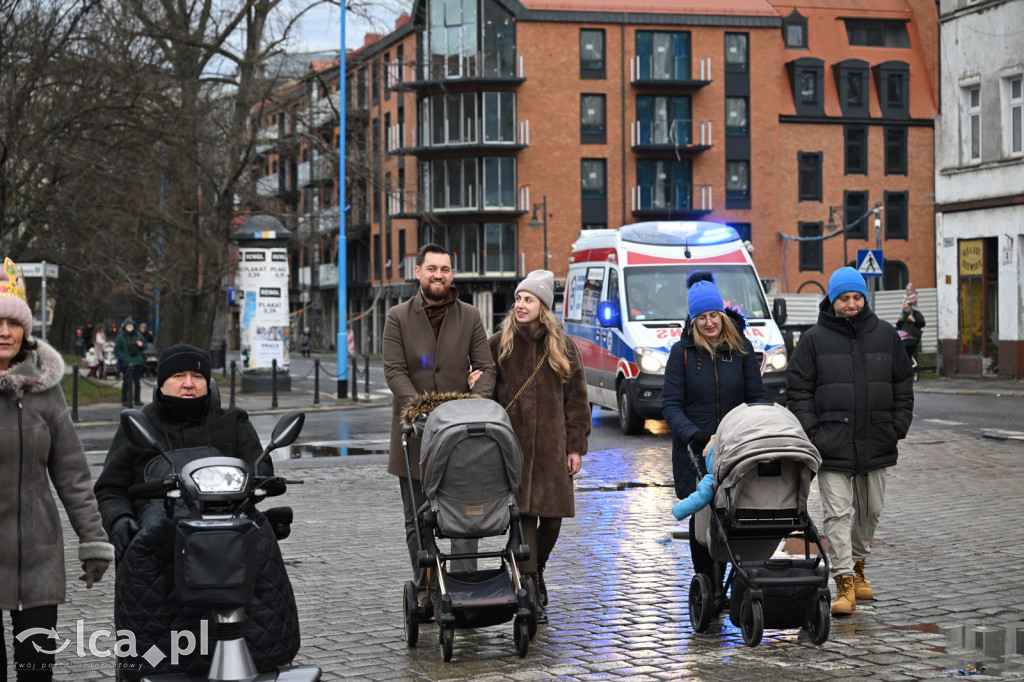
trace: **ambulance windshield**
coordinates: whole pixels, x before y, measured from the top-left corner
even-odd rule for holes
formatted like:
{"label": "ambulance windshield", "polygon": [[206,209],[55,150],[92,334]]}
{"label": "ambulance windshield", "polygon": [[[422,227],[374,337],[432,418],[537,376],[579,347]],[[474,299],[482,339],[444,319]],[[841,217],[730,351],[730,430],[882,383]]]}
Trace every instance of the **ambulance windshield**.
{"label": "ambulance windshield", "polygon": [[688,317],[686,280],[691,272],[699,270],[711,271],[726,305],[738,311],[751,320],[768,318],[769,314],[760,284],[751,268],[747,265],[694,264],[690,265],[677,265],[630,267],[624,269],[626,287],[628,319],[649,322],[683,322]]}

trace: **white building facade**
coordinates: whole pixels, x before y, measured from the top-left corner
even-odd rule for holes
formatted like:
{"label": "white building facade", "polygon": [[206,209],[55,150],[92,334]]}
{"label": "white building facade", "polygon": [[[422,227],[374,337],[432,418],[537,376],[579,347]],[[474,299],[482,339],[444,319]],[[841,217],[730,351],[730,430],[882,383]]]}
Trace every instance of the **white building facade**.
{"label": "white building facade", "polygon": [[936,271],[940,373],[947,376],[990,376],[1013,380],[1024,377],[1024,120],[1024,0],[939,0],[941,107],[935,128]]}

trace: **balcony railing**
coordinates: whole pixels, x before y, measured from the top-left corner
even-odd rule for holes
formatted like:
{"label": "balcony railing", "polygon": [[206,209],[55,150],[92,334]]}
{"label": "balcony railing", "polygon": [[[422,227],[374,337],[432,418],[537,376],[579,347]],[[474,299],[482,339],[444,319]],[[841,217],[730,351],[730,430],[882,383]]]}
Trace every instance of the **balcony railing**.
{"label": "balcony railing", "polygon": [[[636,120],[630,125],[632,147],[647,146],[690,147],[710,147],[712,143],[712,121],[705,119],[674,119],[670,120],[650,120],[644,121]],[[693,140],[693,127],[697,125],[697,140]]]}
{"label": "balcony railing", "polygon": [[681,82],[689,82],[702,85],[711,81],[711,58],[701,58],[697,59],[697,69],[695,74],[692,69],[691,58],[681,57],[672,58],[669,63],[662,66],[663,60],[650,56],[637,56],[630,59],[630,74],[631,82],[635,84],[639,82],[648,83],[656,81],[660,81],[676,83]]}
{"label": "balcony railing", "polygon": [[679,188],[675,190],[638,185],[633,187],[631,194],[633,212],[650,211],[709,212],[713,210],[712,185],[695,185]]}

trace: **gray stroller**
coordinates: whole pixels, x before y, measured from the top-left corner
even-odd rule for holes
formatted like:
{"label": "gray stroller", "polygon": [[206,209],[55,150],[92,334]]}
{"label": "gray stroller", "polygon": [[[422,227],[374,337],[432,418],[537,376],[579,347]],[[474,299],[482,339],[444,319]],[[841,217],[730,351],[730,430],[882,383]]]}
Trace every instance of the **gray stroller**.
{"label": "gray stroller", "polygon": [[[817,531],[807,512],[808,489],[822,462],[819,453],[806,436],[797,418],[784,407],[776,404],[740,404],[721,420],[715,439],[713,463],[715,485],[712,502],[695,514],[695,540],[706,546],[715,562],[714,575],[696,574],[692,580],[689,595],[690,620],[696,632],[706,632],[712,618],[728,603],[731,621],[740,628],[746,646],[756,646],[761,640],[764,628],[805,628],[814,644],[822,644],[829,636],[831,612],[828,584],[829,562]],[[772,558],[782,540],[795,537],[803,540],[803,558]],[[703,461],[691,451],[689,456],[702,476],[706,473]],[[731,568],[723,585],[720,562],[727,562]],[[816,556],[811,556],[811,544],[817,546]]]}
{"label": "gray stroller", "polygon": [[[525,656],[536,630],[536,598],[532,581],[522,580],[517,563],[528,558],[529,548],[524,541],[516,499],[522,474],[522,452],[504,409],[496,402],[462,394],[430,394],[410,404],[404,412],[403,447],[409,484],[413,485],[409,462],[408,439],[414,432],[422,432],[420,459],[421,484],[428,503],[415,514],[419,564],[436,573],[439,593],[433,599],[433,617],[438,626],[440,646],[444,662],[452,659],[455,628],[476,628],[514,621],[514,644],[518,656]],[[436,538],[481,538],[508,535],[507,543],[500,550],[447,555],[438,549]],[[405,636],[409,647],[417,643],[419,623],[430,619],[429,609],[418,605],[415,582],[406,582],[403,593]],[[475,570],[449,571],[449,562],[498,558],[500,566]]]}

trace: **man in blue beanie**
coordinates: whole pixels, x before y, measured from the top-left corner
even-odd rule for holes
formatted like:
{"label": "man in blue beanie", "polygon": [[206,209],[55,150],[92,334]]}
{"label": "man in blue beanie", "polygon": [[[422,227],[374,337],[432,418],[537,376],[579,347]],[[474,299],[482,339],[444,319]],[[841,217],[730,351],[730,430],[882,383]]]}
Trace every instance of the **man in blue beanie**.
{"label": "man in blue beanie", "polygon": [[832,273],[826,295],[820,303],[817,323],[801,336],[787,369],[787,403],[822,456],[822,464],[817,477],[824,515],[824,531],[837,595],[831,607],[834,615],[848,615],[855,609],[856,601],[873,599],[873,591],[863,572],[883,507],[887,468],[897,463],[897,442],[908,434],[913,414],[913,367],[897,333],[889,323],[879,319],[865,302],[866,285],[862,276],[852,267],[843,267]]}

